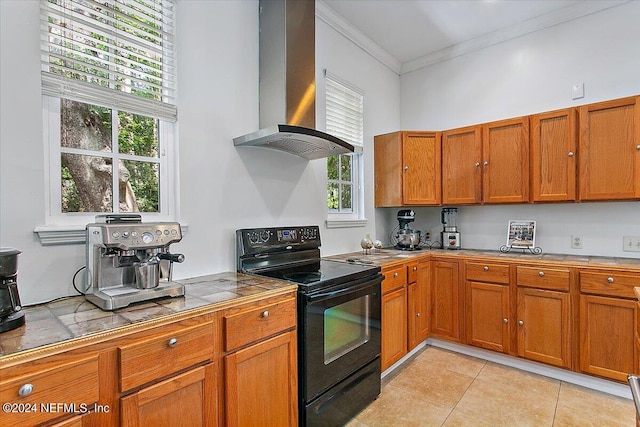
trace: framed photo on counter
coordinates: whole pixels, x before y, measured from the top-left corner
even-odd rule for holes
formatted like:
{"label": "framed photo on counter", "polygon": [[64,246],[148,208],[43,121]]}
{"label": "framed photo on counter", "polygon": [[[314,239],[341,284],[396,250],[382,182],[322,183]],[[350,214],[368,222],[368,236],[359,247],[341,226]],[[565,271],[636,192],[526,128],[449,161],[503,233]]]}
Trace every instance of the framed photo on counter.
{"label": "framed photo on counter", "polygon": [[535,241],[536,221],[532,220],[510,220],[508,224],[507,245],[510,248],[535,248]]}

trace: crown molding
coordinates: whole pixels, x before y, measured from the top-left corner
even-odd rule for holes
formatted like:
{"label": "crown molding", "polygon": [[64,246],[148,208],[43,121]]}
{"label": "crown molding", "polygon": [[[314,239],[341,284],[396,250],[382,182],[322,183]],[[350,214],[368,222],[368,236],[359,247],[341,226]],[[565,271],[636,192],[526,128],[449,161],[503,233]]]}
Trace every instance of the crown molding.
{"label": "crown molding", "polygon": [[373,57],[389,68],[399,76],[402,64],[398,60],[359,30],[354,27],[341,16],[320,0],[316,1],[315,15],[339,33],[344,36]]}
{"label": "crown molding", "polygon": [[601,1],[583,1],[564,8],[552,11],[529,20],[440,50],[408,62],[402,63],[368,37],[354,27],[321,0],[316,0],[316,16],[396,73],[400,75],[414,71],[459,56],[477,51],[518,37],[538,31],[595,13],[629,2],[631,0]]}

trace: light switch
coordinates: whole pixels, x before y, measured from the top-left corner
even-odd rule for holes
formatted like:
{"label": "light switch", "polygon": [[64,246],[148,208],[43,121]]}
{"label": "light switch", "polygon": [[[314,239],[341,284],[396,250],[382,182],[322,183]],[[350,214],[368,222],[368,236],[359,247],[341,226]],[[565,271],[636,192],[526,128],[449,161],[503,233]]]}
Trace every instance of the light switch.
{"label": "light switch", "polygon": [[576,100],[574,99],[584,98],[584,83],[579,83],[572,86],[572,99]]}

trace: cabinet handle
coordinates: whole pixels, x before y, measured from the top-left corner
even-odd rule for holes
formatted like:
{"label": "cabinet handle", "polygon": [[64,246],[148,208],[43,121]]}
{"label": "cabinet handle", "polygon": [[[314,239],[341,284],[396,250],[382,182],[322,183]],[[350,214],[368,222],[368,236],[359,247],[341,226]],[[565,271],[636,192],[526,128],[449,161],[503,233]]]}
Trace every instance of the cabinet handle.
{"label": "cabinet handle", "polygon": [[168,341],[168,346],[171,347],[175,347],[178,341],[176,337],[172,338]]}
{"label": "cabinet handle", "polygon": [[569,157],[574,157],[574,152],[570,151],[568,154]]}
{"label": "cabinet handle", "polygon": [[262,317],[265,318],[269,317],[269,311],[266,310],[262,313]]}
{"label": "cabinet handle", "polygon": [[398,273],[396,271],[394,274],[394,278],[398,277]]}
{"label": "cabinet handle", "polygon": [[519,320],[518,323],[521,327],[522,326],[524,325],[524,321],[523,320]]}
{"label": "cabinet handle", "polygon": [[640,150],[640,144],[635,147],[637,148],[635,149]]}
{"label": "cabinet handle", "polygon": [[33,391],[33,385],[29,383],[22,385],[18,391],[18,394],[23,397],[25,397],[31,395]]}
{"label": "cabinet handle", "polygon": [[404,168],[404,170],[408,170],[409,168],[409,167],[405,165]]}
{"label": "cabinet handle", "polygon": [[614,278],[612,277],[608,277],[607,280],[608,283],[614,283]]}
{"label": "cabinet handle", "polygon": [[503,323],[507,324],[508,323],[508,319],[507,318],[503,318]]}
{"label": "cabinet handle", "polygon": [[416,316],[419,317],[420,317],[420,313],[417,313]]}
{"label": "cabinet handle", "polygon": [[484,266],[483,269],[484,271],[488,271],[489,269],[489,267],[488,266]]}
{"label": "cabinet handle", "polygon": [[414,266],[413,269],[413,271],[417,271],[417,266]]}
{"label": "cabinet handle", "polygon": [[541,271],[538,273],[540,277],[543,277],[545,275],[544,271]]}
{"label": "cabinet handle", "polygon": [[488,161],[484,161],[483,166],[486,166],[484,167],[488,166],[489,162],[488,164]]}
{"label": "cabinet handle", "polygon": [[480,162],[475,162],[475,167],[479,167],[480,166]]}

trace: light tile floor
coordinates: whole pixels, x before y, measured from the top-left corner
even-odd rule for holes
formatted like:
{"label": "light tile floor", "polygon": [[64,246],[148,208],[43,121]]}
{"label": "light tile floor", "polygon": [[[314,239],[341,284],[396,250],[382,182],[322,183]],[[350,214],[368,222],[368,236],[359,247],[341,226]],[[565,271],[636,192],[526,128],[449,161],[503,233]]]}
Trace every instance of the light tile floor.
{"label": "light tile floor", "polygon": [[349,423],[347,427],[414,426],[471,427],[475,426],[542,427],[591,426],[604,427],[635,427],[635,408],[631,400],[610,395],[564,382],[434,347],[429,346],[402,367],[383,379],[382,393],[377,400],[359,414]]}

